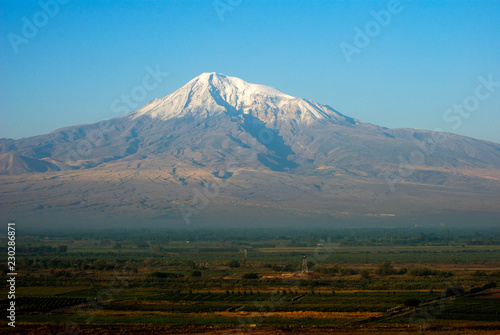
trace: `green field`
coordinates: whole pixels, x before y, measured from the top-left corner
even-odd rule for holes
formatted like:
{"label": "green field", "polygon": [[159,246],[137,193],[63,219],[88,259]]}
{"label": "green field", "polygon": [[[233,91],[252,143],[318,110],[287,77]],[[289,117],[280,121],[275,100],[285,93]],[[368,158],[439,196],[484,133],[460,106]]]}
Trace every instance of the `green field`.
{"label": "green field", "polygon": [[[496,286],[500,281],[500,247],[498,230],[480,234],[473,231],[448,232],[442,231],[409,232],[379,229],[361,232],[345,230],[326,232],[305,231],[285,232],[280,231],[258,232],[253,231],[117,232],[45,234],[18,237],[16,300],[19,324],[63,325],[69,323],[97,325],[166,325],[170,327],[186,325],[213,325],[239,327],[305,326],[310,327],[343,326],[358,329],[369,327],[427,327],[462,322],[500,329],[500,295]],[[6,309],[8,300],[0,301]],[[0,293],[6,297],[7,288]]]}

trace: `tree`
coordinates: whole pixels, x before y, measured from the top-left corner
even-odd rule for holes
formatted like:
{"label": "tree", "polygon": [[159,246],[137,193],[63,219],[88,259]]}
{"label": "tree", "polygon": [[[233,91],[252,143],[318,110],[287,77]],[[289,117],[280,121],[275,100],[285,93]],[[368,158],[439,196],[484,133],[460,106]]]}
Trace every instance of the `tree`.
{"label": "tree", "polygon": [[202,275],[202,273],[200,271],[196,270],[194,271],[192,271],[191,274],[192,277],[201,277]]}
{"label": "tree", "polygon": [[228,265],[232,268],[238,268],[240,267],[240,263],[236,260],[231,260],[233,261],[230,261]]}
{"label": "tree", "polygon": [[407,299],[404,303],[405,306],[408,307],[417,307],[419,306],[421,301],[419,299],[415,298],[410,298],[412,299]]}
{"label": "tree", "polygon": [[428,268],[424,267],[411,267],[408,269],[408,273],[413,276],[425,276],[434,275],[435,273],[435,272]]}
{"label": "tree", "polygon": [[361,278],[366,279],[368,279],[370,276],[370,274],[368,270],[367,269],[364,269],[360,270],[360,272]]}
{"label": "tree", "polygon": [[456,286],[452,287],[448,287],[445,292],[445,294],[447,297],[458,296],[462,295],[465,293],[465,289],[461,286]]}
{"label": "tree", "polygon": [[381,263],[376,271],[377,274],[382,276],[396,274],[397,272],[391,264],[391,263],[387,261],[382,263]]}
{"label": "tree", "polygon": [[242,278],[245,279],[258,279],[258,274],[256,273],[245,273]]}
{"label": "tree", "polygon": [[98,260],[93,263],[95,270],[106,270],[108,266],[107,262],[103,260]]}

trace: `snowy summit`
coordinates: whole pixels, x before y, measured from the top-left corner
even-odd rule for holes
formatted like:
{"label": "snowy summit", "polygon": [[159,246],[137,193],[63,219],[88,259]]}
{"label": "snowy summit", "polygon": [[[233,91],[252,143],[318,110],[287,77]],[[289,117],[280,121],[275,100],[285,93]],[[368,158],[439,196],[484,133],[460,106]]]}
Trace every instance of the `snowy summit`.
{"label": "snowy summit", "polygon": [[249,114],[267,123],[281,122],[286,120],[309,124],[315,121],[341,123],[354,123],[352,119],[346,117],[327,106],[305,99],[290,96],[272,87],[258,84],[249,83],[237,77],[232,77],[213,72],[206,72],[196,77],[179,89],[163,98],[156,99],[149,104],[129,115],[132,119],[144,116],[164,120],[188,116],[203,117],[224,113],[235,115]]}

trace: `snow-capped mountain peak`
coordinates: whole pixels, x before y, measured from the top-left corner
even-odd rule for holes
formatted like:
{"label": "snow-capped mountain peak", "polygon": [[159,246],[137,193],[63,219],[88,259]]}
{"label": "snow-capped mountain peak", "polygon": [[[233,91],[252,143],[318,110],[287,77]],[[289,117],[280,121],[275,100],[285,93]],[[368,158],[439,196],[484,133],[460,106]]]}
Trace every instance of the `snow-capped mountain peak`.
{"label": "snow-capped mountain peak", "polygon": [[286,121],[309,124],[315,121],[342,123],[353,123],[353,120],[344,116],[327,106],[308,100],[288,95],[272,87],[264,85],[249,83],[239,78],[212,72],[206,72],[196,77],[179,89],[163,98],[157,99],[139,110],[128,115],[133,118],[144,116],[164,120],[188,116],[207,117],[223,113],[240,114],[249,114],[266,123],[276,124]]}
{"label": "snow-capped mountain peak", "polygon": [[270,86],[249,83],[237,77],[232,77],[212,72],[202,73],[202,74],[190,81],[187,85],[192,82],[199,83],[203,85],[208,85],[226,95],[227,97],[237,93],[237,94],[242,96],[259,95],[257,94],[263,95],[294,99],[295,97],[286,94]]}

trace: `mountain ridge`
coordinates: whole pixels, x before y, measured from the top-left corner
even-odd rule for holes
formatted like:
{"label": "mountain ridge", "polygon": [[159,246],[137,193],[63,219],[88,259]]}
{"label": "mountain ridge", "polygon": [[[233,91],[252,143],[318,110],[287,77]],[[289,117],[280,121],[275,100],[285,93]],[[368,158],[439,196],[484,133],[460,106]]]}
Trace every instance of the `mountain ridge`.
{"label": "mountain ridge", "polygon": [[[170,94],[126,115],[92,124],[66,127],[47,134],[18,140],[0,140],[0,152],[5,162],[16,161],[14,165],[0,162],[0,195],[10,199],[0,204],[0,211],[50,215],[66,211],[98,215],[111,211],[122,217],[155,218],[168,217],[179,223],[179,208],[189,206],[214,218],[230,208],[239,218],[238,210],[266,209],[271,219],[273,211],[292,218],[302,216],[327,218],[352,217],[373,219],[379,213],[392,213],[397,218],[413,218],[446,215],[455,211],[462,213],[498,213],[497,203],[500,198],[500,145],[453,134],[413,129],[389,129],[348,117],[327,106],[306,99],[293,97],[267,86],[247,83],[241,79],[214,73],[204,73]],[[210,210],[200,210],[198,190],[223,183],[224,187],[211,202]],[[47,197],[40,200],[35,191],[43,189]]]}

